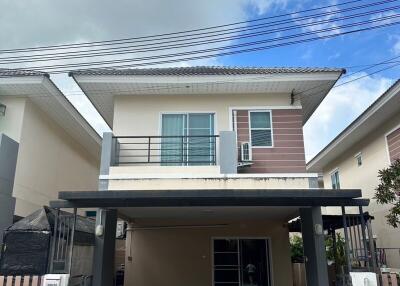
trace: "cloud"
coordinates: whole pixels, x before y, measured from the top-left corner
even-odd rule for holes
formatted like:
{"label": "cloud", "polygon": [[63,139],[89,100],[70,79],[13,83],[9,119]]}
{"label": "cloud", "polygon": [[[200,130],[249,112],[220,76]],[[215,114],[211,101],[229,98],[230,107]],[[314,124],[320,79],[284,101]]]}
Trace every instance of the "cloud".
{"label": "cloud", "polygon": [[[0,18],[0,49],[5,49],[41,46],[115,39],[161,34],[200,28],[247,20],[246,9],[249,1],[243,0],[212,0],[196,1],[174,0],[165,1],[161,0],[122,0],[117,2],[98,0],[89,0],[81,1],[77,0],[61,1],[43,0],[39,1],[29,0],[24,2],[8,0],[2,0],[2,10],[7,11]],[[197,45],[183,49],[163,50],[151,52],[145,51],[149,48],[144,47],[142,52],[106,56],[90,57],[78,59],[68,59],[64,56],[60,56],[56,61],[50,61],[21,64],[17,67],[41,66],[70,63],[81,63],[91,61],[99,61],[121,59],[121,60],[147,56],[189,51],[210,47],[211,43]],[[228,41],[215,44],[211,47],[218,47],[232,43]],[[204,64],[215,61],[205,59]],[[89,53],[93,48],[85,48]],[[50,52],[61,52],[61,50],[55,50]],[[229,11],[229,13],[221,13],[221,11]],[[135,48],[132,43],[130,49]],[[18,21],[13,20],[18,17]]]}
{"label": "cloud", "polygon": [[279,9],[284,9],[287,7],[289,0],[249,0],[250,4],[254,7],[258,15],[262,15],[264,14],[272,8],[275,7]]}
{"label": "cloud", "polygon": [[308,60],[312,58],[313,54],[313,50],[310,48],[309,48],[305,51],[306,52],[302,54],[301,59],[306,60]]}
{"label": "cloud", "polygon": [[395,17],[399,14],[392,11],[386,11],[388,12],[383,12],[375,14],[369,18],[372,20],[378,20],[382,18],[386,18],[385,19],[378,22],[376,22],[372,25],[376,25],[389,24],[397,21],[398,17]]}
{"label": "cloud", "polygon": [[[306,159],[309,160],[313,157],[339,133],[344,129],[359,115],[377,98],[390,86],[393,80],[383,77],[371,77],[369,76],[364,78],[333,89],[331,91],[304,127],[304,133],[306,153]],[[365,75],[360,73],[346,78],[345,81]]]}
{"label": "cloud", "polygon": [[[8,11],[0,16],[0,46],[10,48],[29,46],[36,46],[72,42],[114,39],[130,36],[140,36],[171,32],[223,24],[245,19],[246,15],[244,7],[247,1],[241,0],[206,0],[200,1],[170,0],[166,1],[158,0],[122,0],[117,2],[101,0],[88,0],[82,1],[78,0],[60,1],[47,0],[35,1],[24,1],[2,0],[2,11]],[[229,13],[221,13],[221,11],[229,11]]]}
{"label": "cloud", "polygon": [[[295,21],[298,25],[305,25],[301,28],[303,32],[315,32],[320,37],[323,36],[336,34],[341,32],[341,29],[339,27],[341,21],[329,22],[329,21],[338,17],[342,14],[339,13],[340,9],[336,6],[331,6],[333,7],[326,8],[320,11],[320,13],[327,13],[329,14],[318,17],[314,17],[310,19],[303,20],[299,20]],[[336,1],[330,1],[329,5],[336,5]],[[295,18],[301,15],[295,14],[291,17]],[[316,32],[320,30],[324,30],[329,29],[328,31],[322,32]],[[316,24],[316,22],[321,22],[323,23]]]}
{"label": "cloud", "polygon": [[395,38],[395,42],[393,46],[392,51],[396,56],[400,55],[400,36],[396,36]]}
{"label": "cloud", "polygon": [[328,57],[328,61],[334,60],[338,59],[341,55],[341,53],[339,52],[335,52],[335,53],[329,56]]}
{"label": "cloud", "polygon": [[[8,12],[2,14],[0,18],[0,49],[9,49],[85,42],[143,36],[167,33],[214,26],[228,23],[244,21],[248,19],[248,8],[264,13],[269,9],[277,5],[285,6],[288,0],[206,0],[198,1],[176,0],[122,0],[117,2],[101,0],[75,0],[63,1],[43,0],[39,1],[35,0],[22,1],[2,0],[1,9]],[[65,74],[51,76],[68,98],[100,134],[108,129],[105,123],[89,101],[70,78]],[[48,61],[6,66],[29,68],[29,66],[39,66],[59,64],[87,62],[93,60],[98,61],[139,57],[158,54],[186,51],[183,49],[156,52],[124,55],[70,60],[61,56],[55,61]],[[168,64],[163,66],[217,65],[221,63],[218,58],[210,58]],[[199,49],[211,47],[207,45],[198,45],[189,49]],[[213,47],[219,47],[223,45],[228,45],[232,42],[217,43]],[[39,53],[31,53],[30,56]]]}

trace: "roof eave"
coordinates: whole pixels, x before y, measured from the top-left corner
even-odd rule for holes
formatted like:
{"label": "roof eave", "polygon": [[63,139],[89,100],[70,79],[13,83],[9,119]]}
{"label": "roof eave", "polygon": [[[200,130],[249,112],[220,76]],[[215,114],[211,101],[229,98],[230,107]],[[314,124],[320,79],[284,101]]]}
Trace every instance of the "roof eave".
{"label": "roof eave", "polygon": [[341,132],[327,145],[315,156],[308,162],[306,166],[308,171],[319,172],[333,160],[324,160],[329,153],[335,152],[334,148],[342,141],[349,137],[359,126],[367,121],[370,117],[372,115],[380,109],[384,107],[390,99],[400,93],[400,80],[398,80],[389,88],[378,98],[361,114],[352,122]]}
{"label": "roof eave", "polygon": [[[53,98],[58,101],[61,105],[70,115],[75,120],[79,123],[79,124],[93,140],[98,146],[99,151],[98,154],[94,154],[100,161],[100,153],[102,138],[75,107],[68,99],[64,94],[50,78],[49,75],[50,74],[42,73],[41,74],[31,75],[33,74],[24,75],[20,75],[14,76],[0,77],[0,84],[35,84],[42,85]],[[85,147],[85,148],[92,152],[93,148]],[[75,138],[78,142],[79,142],[79,138]]]}

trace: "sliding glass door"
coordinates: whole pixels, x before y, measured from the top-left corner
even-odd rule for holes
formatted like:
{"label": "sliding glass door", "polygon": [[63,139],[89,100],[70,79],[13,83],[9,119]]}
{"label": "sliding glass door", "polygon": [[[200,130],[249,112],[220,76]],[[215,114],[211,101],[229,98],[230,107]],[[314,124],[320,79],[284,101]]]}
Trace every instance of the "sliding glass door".
{"label": "sliding glass door", "polygon": [[187,124],[186,115],[182,114],[162,114],[162,129],[161,150],[161,159],[162,165],[181,165],[186,157],[186,150],[184,141],[185,131],[187,129],[186,124]]}
{"label": "sliding glass door", "polygon": [[213,255],[214,275],[214,286],[270,286],[271,284],[270,262],[269,253],[269,240],[265,239],[242,239],[229,238],[225,239],[213,239],[213,247],[214,251]]}
{"label": "sliding glass door", "polygon": [[162,114],[162,130],[161,159],[163,165],[209,165],[212,161],[215,155],[214,144],[215,138],[209,136],[214,135],[214,114],[208,113],[184,113],[180,114]]}

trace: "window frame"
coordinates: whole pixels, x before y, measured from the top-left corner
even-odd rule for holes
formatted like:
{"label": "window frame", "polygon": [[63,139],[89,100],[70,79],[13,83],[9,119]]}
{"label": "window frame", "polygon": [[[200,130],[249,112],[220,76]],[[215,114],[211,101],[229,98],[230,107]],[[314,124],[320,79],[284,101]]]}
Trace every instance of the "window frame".
{"label": "window frame", "polygon": [[212,236],[211,239],[210,244],[211,276],[211,280],[212,278],[211,285],[213,286],[215,285],[214,274],[214,241],[217,240],[222,240],[226,239],[231,240],[236,240],[240,241],[241,240],[254,239],[259,240],[257,239],[265,240],[267,244],[266,253],[266,257],[269,263],[269,265],[267,265],[267,270],[270,276],[269,286],[274,286],[273,259],[272,240],[270,236],[231,236],[227,235],[229,236]]}
{"label": "window frame", "polygon": [[[330,174],[331,184],[332,189],[336,190],[340,190],[341,188],[340,179],[340,175],[339,168],[336,168],[329,173]],[[333,186],[332,176],[336,174],[337,174],[337,176],[338,177],[334,178],[338,180],[335,182],[336,186],[339,186],[335,188]]]}
{"label": "window frame", "polygon": [[[253,110],[248,110],[248,121],[249,129],[249,139],[250,147],[253,148],[274,148],[274,141],[273,137],[274,137],[273,131],[272,112],[271,110],[265,109],[255,109]],[[264,145],[266,146],[254,146],[252,142],[252,138],[251,131],[254,130],[270,130],[271,132],[271,144],[270,146]],[[251,123],[251,113],[267,113],[269,114],[270,122],[270,127],[268,128],[252,128]]]}
{"label": "window frame", "polygon": [[[209,126],[213,131],[211,135],[212,136],[216,136],[217,134],[217,112],[215,111],[199,110],[201,111],[192,110],[190,111],[161,111],[159,112],[158,127],[158,136],[162,136],[163,115],[185,115],[186,117],[186,125],[184,129],[186,132],[188,129],[188,125],[189,115],[192,114],[205,114],[212,115],[213,117],[213,124]],[[215,164],[218,165],[219,163],[219,156],[216,154],[219,154],[219,144],[216,144],[215,155]],[[187,166],[189,165],[182,164],[182,166]],[[188,158],[188,154],[184,155]],[[161,152],[160,155],[161,157]]]}

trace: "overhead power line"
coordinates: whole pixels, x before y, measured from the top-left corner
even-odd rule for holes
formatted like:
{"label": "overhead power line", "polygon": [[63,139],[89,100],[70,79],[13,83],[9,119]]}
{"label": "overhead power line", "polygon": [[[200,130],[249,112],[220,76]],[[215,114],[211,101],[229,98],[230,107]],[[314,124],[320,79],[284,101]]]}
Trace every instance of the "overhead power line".
{"label": "overhead power line", "polygon": [[400,63],[397,63],[384,68],[380,69],[376,71],[370,72],[363,75],[347,81],[343,82],[339,84],[335,84],[332,88],[331,84],[326,83],[318,85],[315,86],[306,90],[293,94],[296,98],[296,100],[300,100],[300,95],[304,93],[303,98],[306,97],[310,97],[315,95],[322,91],[320,90],[319,90],[313,93],[308,94],[304,94],[307,92],[311,90],[326,86],[326,88],[321,90],[323,91],[327,91],[343,86],[370,76],[376,74],[395,68],[400,66]]}
{"label": "overhead power line", "polygon": [[[118,51],[102,52],[84,52],[80,51],[70,52],[65,52],[49,54],[32,55],[8,57],[0,57],[0,65],[20,63],[52,61],[60,60],[61,55],[63,60],[70,59],[78,59],[92,57],[119,55],[126,55],[132,53],[140,53],[158,51],[172,49],[178,49],[190,47],[207,44],[207,45],[212,44],[229,41],[262,36],[279,32],[283,32],[302,28],[303,29],[314,26],[332,23],[339,21],[352,19],[386,12],[395,9],[400,8],[400,4],[399,6],[388,7],[381,9],[358,13],[345,16],[316,21],[310,23],[287,26],[280,28],[263,30],[258,32],[220,38],[212,40],[206,40],[191,42],[180,44],[173,43],[168,45],[163,45],[152,48],[133,48],[118,49]],[[139,45],[135,47],[147,47],[147,45]]]}
{"label": "overhead power line", "polygon": [[[351,73],[345,75],[340,78],[342,79],[347,78],[359,73],[360,73],[378,66],[394,63],[394,65],[387,67],[381,69],[381,70],[372,72],[362,76],[359,78],[361,79],[365,77],[391,69],[400,65],[400,61],[395,61],[395,60],[400,58],[400,56],[396,56],[374,64],[367,65],[367,67]],[[311,88],[305,90],[298,93],[295,93],[295,96],[299,96],[311,90],[313,90],[325,85],[326,84],[320,84],[322,85],[317,85]],[[335,87],[343,85],[344,84],[338,84],[340,85],[335,85]],[[355,80],[350,80],[349,83],[354,81]],[[315,94],[310,94],[313,95]]]}
{"label": "overhead power line", "polygon": [[[37,66],[27,67],[24,69],[41,70],[47,70],[52,73],[71,71],[71,68],[76,67],[80,68],[84,67],[103,66],[103,68],[123,68],[156,65],[181,61],[195,60],[219,56],[234,55],[234,54],[245,53],[269,49],[302,43],[331,38],[358,32],[369,31],[376,29],[392,26],[400,24],[400,21],[387,23],[361,28],[349,30],[332,34],[318,35],[318,34],[330,32],[346,28],[357,27],[357,25],[365,25],[369,23],[373,23],[386,22],[391,19],[399,18],[398,14],[376,19],[329,28],[325,29],[315,30],[311,32],[296,34],[284,37],[244,43],[236,45],[207,49],[178,53],[128,59],[118,60],[104,61],[75,64],[52,65],[46,66]],[[256,46],[250,48],[244,49],[223,51],[225,50],[241,48],[250,46]],[[275,44],[263,46],[257,46],[261,44],[279,42]],[[286,39],[295,39],[292,41],[278,42]],[[131,64],[113,65],[119,63],[133,63]],[[305,38],[303,37],[317,35],[316,37],[311,37]],[[218,53],[212,53],[212,52],[222,51]],[[109,64],[112,66],[107,66]]]}
{"label": "overhead power line", "polygon": [[[364,5],[351,7],[341,10],[337,9],[323,13],[310,15],[301,17],[297,17],[245,27],[233,32],[227,32],[223,30],[220,33],[214,34],[216,32],[207,33],[203,36],[198,36],[189,38],[177,39],[151,43],[135,45],[122,46],[94,49],[92,46],[90,50],[74,50],[45,53],[39,50],[39,54],[33,54],[14,56],[1,57],[0,60],[7,61],[12,59],[17,61],[27,59],[31,60],[36,59],[53,59],[58,58],[50,56],[61,56],[71,58],[85,56],[100,56],[112,54],[123,54],[126,52],[145,52],[149,50],[152,51],[179,47],[186,47],[206,43],[206,44],[238,39],[268,34],[278,30],[286,31],[297,28],[302,25],[307,26],[319,23],[321,24],[326,23],[374,14],[375,13],[382,13],[399,8],[399,6],[385,7],[384,9],[368,11],[362,13],[336,18],[332,18],[324,19],[324,17],[339,14],[371,7],[373,6],[385,4],[389,2],[397,2],[400,0],[385,0]],[[268,28],[290,24],[295,22],[295,26],[291,25],[274,30],[264,28]],[[262,29],[264,31],[238,35],[238,33]],[[216,38],[202,41],[193,42],[192,40],[206,39],[208,38]],[[220,37],[228,34],[228,36],[222,38]],[[308,20],[303,25],[301,22]],[[182,46],[177,44],[182,42]],[[143,48],[141,49],[133,49],[135,48]]]}
{"label": "overhead power line", "polygon": [[[136,37],[124,38],[112,40],[96,41],[76,43],[55,45],[51,45],[34,47],[13,49],[6,49],[0,50],[0,53],[13,53],[28,52],[40,50],[62,49],[81,48],[86,46],[91,47],[98,45],[104,45],[108,43],[116,43],[124,41],[144,39],[150,39],[168,36],[185,34],[202,31],[207,31],[227,27],[238,25],[251,23],[284,17],[296,15],[302,13],[306,13],[325,9],[334,8],[347,5],[354,3],[362,2],[364,0],[354,0],[341,3],[334,4],[308,9],[298,11],[289,13],[266,17],[250,20],[231,23],[227,24],[219,25],[203,28],[194,29],[176,32],[159,34]],[[383,2],[394,2],[389,0],[387,1],[380,1]]]}

